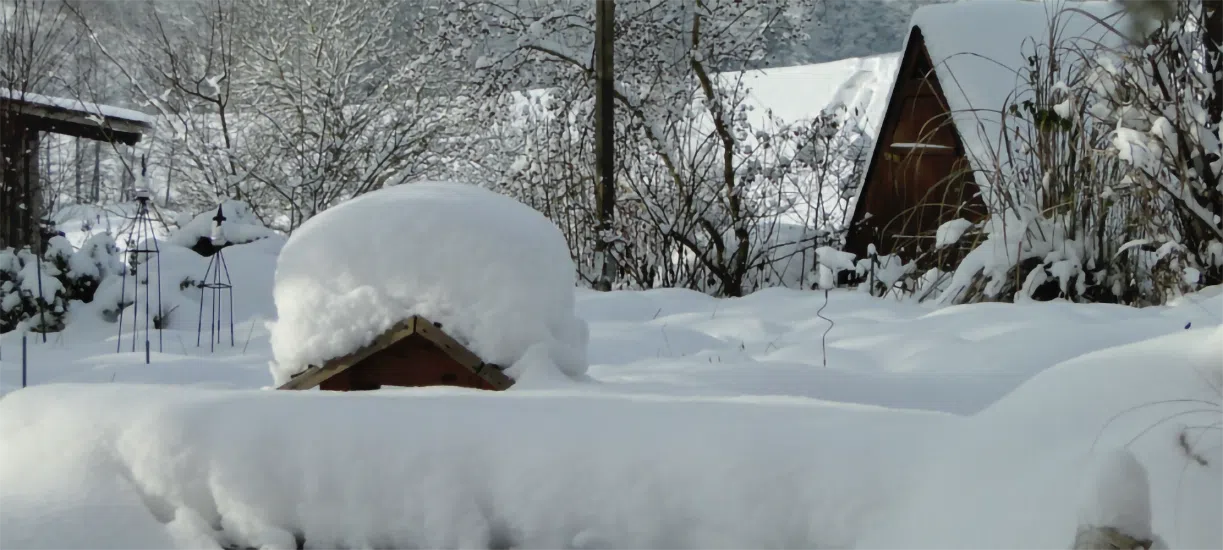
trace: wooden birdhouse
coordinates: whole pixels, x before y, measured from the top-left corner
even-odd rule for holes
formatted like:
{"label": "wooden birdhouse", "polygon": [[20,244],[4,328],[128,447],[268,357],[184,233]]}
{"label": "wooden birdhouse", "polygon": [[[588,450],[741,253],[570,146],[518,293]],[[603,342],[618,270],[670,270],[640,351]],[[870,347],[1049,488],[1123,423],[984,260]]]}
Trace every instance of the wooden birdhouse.
{"label": "wooden birdhouse", "polygon": [[352,353],[331,359],[318,366],[311,366],[278,388],[284,390],[304,390],[318,387],[322,390],[341,391],[375,390],[385,386],[417,387],[424,386],[454,386],[497,391],[504,390],[513,385],[513,380],[504,374],[499,366],[486,363],[476,355],[444,331],[442,327],[420,316],[413,316],[390,328],[368,345]]}

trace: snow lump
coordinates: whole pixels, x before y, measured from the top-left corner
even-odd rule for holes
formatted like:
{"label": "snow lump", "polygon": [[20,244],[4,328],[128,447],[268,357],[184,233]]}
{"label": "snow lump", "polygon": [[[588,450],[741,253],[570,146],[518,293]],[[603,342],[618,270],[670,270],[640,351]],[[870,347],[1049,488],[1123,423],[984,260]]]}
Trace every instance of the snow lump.
{"label": "snow lump", "polygon": [[573,377],[585,373],[588,325],[574,314],[575,269],[565,239],[556,226],[540,213],[508,197],[469,184],[428,181],[383,189],[341,204],[310,219],[291,235],[278,259],[273,296],[279,318],[270,325],[273,360],[271,368],[277,386],[304,369],[361,348],[396,323],[416,313],[435,322],[487,362],[505,366],[510,377],[518,378],[525,372],[562,372]]}

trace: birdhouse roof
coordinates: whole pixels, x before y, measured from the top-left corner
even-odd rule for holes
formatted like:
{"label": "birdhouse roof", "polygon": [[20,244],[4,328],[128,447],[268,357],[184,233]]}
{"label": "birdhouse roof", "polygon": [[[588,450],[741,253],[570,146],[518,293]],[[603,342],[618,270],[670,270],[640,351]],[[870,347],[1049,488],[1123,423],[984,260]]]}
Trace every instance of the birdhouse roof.
{"label": "birdhouse roof", "polygon": [[421,316],[414,315],[396,324],[367,345],[347,355],[331,359],[320,365],[312,365],[290,379],[278,388],[285,390],[301,390],[316,387],[324,381],[353,367],[374,355],[407,338],[417,335],[428,341],[445,353],[458,364],[474,373],[495,389],[504,390],[513,384],[513,380],[504,374],[498,366],[486,363],[434,323]]}

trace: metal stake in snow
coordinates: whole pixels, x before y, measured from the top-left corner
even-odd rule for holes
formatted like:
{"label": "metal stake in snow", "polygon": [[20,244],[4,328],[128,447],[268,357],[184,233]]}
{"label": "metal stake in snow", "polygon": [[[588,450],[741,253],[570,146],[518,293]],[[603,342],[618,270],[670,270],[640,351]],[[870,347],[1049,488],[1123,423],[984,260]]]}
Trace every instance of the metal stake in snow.
{"label": "metal stake in snow", "polygon": [[210,352],[215,351],[215,344],[222,340],[222,311],[225,299],[224,294],[228,294],[228,318],[231,347],[235,345],[234,332],[232,283],[223,251],[224,245],[228,244],[223,225],[226,218],[223,214],[222,206],[218,206],[217,214],[212,219],[216,222],[213,228],[211,239],[215,252],[210,259],[207,269],[199,285],[201,291],[200,298],[200,307],[197,328],[197,347],[201,345],[203,320],[204,296],[206,290],[210,292]]}
{"label": "metal stake in snow", "polygon": [[46,341],[46,327],[43,286],[42,281],[42,272],[41,268],[42,260],[41,245],[35,248],[38,252],[35,256],[36,272],[38,296],[36,302],[39,312],[39,320],[40,330],[44,344]]}
{"label": "metal stake in snow", "polygon": [[39,312],[39,330],[43,343],[46,343],[47,338],[46,334],[48,330],[46,323],[45,311],[46,301],[44,295],[42,272],[41,266],[43,262],[45,248],[50,238],[55,235],[54,226],[54,222],[49,219],[40,220],[40,239],[35,251],[36,274],[38,295],[37,304]]}
{"label": "metal stake in snow", "polygon": [[[138,317],[140,314],[142,282],[144,289],[143,305],[144,325],[144,337],[146,352],[146,364],[150,363],[150,333],[152,328],[157,328],[159,335],[159,352],[163,350],[162,330],[165,323],[162,310],[159,247],[149,211],[150,191],[145,188],[136,188],[134,192],[138,207],[132,230],[127,241],[128,266],[122,271],[119,324],[119,335],[116,352],[122,351],[124,316],[122,309],[126,301],[126,282],[130,275],[133,281],[132,312],[131,352],[137,352],[136,342],[140,326]],[[154,307],[150,287],[156,282],[156,314],[152,313]],[[142,278],[140,266],[144,267]]]}

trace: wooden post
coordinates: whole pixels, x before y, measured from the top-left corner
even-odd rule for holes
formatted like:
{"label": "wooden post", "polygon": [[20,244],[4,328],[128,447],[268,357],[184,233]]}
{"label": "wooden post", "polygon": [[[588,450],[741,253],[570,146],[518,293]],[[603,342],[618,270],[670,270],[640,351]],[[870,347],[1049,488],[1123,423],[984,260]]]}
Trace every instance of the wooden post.
{"label": "wooden post", "polygon": [[91,201],[97,203],[100,198],[100,178],[101,180],[100,169],[101,141],[94,141],[93,159],[94,163],[91,184]]}
{"label": "wooden post", "polygon": [[595,149],[598,180],[596,187],[596,198],[598,219],[595,249],[596,262],[599,272],[594,285],[596,290],[609,291],[617,275],[616,259],[611,253],[612,242],[607,242],[613,227],[616,196],[615,181],[614,130],[614,0],[596,0],[595,21],[595,74],[596,78]]}
{"label": "wooden post", "polygon": [[82,156],[83,150],[80,137],[73,137],[74,149],[74,201],[79,204],[83,202],[82,192],[83,176],[83,160]]}
{"label": "wooden post", "polygon": [[39,143],[37,131],[27,128],[25,122],[9,113],[0,117],[4,123],[3,134],[0,139],[0,218],[0,247],[11,247],[19,249],[25,246],[34,247],[40,245],[38,222],[41,218],[42,195],[39,179]]}
{"label": "wooden post", "polygon": [[40,223],[42,218],[43,192],[40,177],[40,147],[39,132],[31,128],[26,128],[25,139],[23,174],[23,182],[25,186],[25,195],[26,203],[23,212],[26,218],[22,220],[22,226],[24,241],[20,244],[32,246],[41,253],[43,246]]}

